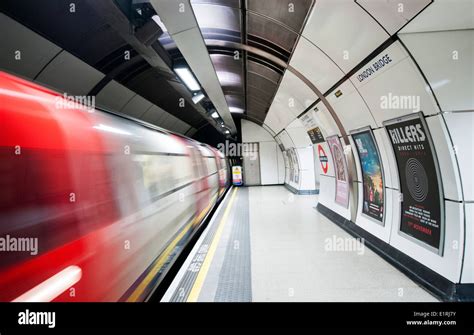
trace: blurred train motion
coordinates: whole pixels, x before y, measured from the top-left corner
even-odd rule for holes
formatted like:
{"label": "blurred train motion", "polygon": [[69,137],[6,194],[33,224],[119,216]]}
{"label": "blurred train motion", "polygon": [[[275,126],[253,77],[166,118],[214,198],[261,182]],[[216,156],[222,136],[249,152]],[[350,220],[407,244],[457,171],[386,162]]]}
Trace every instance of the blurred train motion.
{"label": "blurred train motion", "polygon": [[147,300],[167,271],[229,185],[229,169],[227,160],[221,152],[208,146],[150,125],[135,122],[122,117],[94,109],[88,111],[83,108],[57,108],[64,97],[58,93],[0,71],[0,301],[142,301]]}

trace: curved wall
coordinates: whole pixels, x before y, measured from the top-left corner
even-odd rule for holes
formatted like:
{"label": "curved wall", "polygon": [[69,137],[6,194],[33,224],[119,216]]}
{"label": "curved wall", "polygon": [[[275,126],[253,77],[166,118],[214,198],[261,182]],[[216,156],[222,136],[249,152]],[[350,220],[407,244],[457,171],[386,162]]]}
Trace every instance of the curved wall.
{"label": "curved wall", "polygon": [[[277,140],[285,147],[299,147],[287,139],[294,139],[303,146],[312,145],[314,150],[299,152],[298,158],[313,154],[320,187],[319,202],[337,218],[352,223],[355,230],[374,238],[383,248],[403,254],[405,261],[422,264],[426,269],[422,275],[425,281],[435,278],[444,294],[452,298],[457,292],[450,292],[445,283],[452,283],[454,290],[461,284],[474,283],[474,178],[472,172],[474,168],[474,36],[474,3],[467,1],[458,1],[463,9],[446,19],[449,0],[406,2],[403,15],[393,9],[391,4],[377,7],[370,1],[337,1],[340,10],[330,13],[350,11],[351,15],[323,15],[329,8],[329,1],[319,0],[315,5],[289,64],[301,73],[325,94],[328,105],[317,99],[306,84],[287,70],[264,123],[275,132]],[[401,233],[401,205],[400,178],[395,153],[386,126],[393,120],[399,118],[398,122],[410,115],[421,115],[432,138],[431,148],[439,174],[441,196],[440,205],[444,210],[444,231],[439,252]],[[363,184],[361,167],[353,134],[367,128],[372,132],[381,162],[384,179],[384,215],[383,224],[375,222],[362,213]],[[348,167],[350,198],[347,208],[336,203],[336,184],[333,158],[327,142],[312,144],[299,118],[310,113],[325,139],[334,135],[340,136]],[[356,21],[347,22],[348,18],[358,17]],[[346,31],[353,24],[354,31]],[[328,108],[334,109],[334,116]],[[338,120],[343,128],[338,128]]]}

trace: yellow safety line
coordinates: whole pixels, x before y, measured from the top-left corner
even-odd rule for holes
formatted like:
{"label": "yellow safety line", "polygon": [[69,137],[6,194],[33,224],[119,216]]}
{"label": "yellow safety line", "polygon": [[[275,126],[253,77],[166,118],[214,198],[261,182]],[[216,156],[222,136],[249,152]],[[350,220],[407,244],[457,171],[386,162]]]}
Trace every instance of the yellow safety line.
{"label": "yellow safety line", "polygon": [[156,275],[159,271],[167,259],[169,255],[174,248],[181,239],[188,231],[192,227],[193,222],[191,222],[181,231],[175,239],[171,242],[158,259],[157,262],[139,285],[129,297],[128,296],[127,302],[138,301],[138,299],[144,291],[151,281]]}
{"label": "yellow safety line", "polygon": [[196,302],[198,298],[213,259],[216,250],[222,234],[223,230],[231,209],[238,188],[235,188],[231,198],[217,229],[214,237],[209,248],[204,261],[199,272],[188,297],[186,302]]}
{"label": "yellow safety line", "polygon": [[176,237],[168,246],[159,257],[152,269],[150,271],[129,297],[127,298],[126,302],[134,302],[138,300],[146,288],[156,275],[162,267],[165,262],[171,253],[178,243],[189,230],[193,226],[202,219],[207,212],[210,208],[212,203],[213,203],[214,197],[213,197],[209,206],[201,212],[197,219],[192,221],[186,226],[182,230]]}

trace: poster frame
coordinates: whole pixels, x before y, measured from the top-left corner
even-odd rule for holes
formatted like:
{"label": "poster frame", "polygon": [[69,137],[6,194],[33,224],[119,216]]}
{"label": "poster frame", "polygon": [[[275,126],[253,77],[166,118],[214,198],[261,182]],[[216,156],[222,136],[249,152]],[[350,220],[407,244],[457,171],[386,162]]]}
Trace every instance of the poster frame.
{"label": "poster frame", "polygon": [[[373,131],[371,127],[367,126],[368,127],[359,128],[352,131],[350,133],[355,147],[355,151],[359,162],[361,172],[362,196],[362,204],[361,215],[365,218],[378,224],[385,227],[386,213],[386,199],[387,201],[386,194],[386,182],[385,178],[384,167],[381,154]],[[352,136],[365,132],[369,132],[372,139],[377,152],[378,157],[381,170],[383,187],[383,212],[382,221],[377,220],[374,218],[368,215],[363,212],[363,206],[364,196],[363,198],[364,190],[364,181],[363,177],[364,175],[363,171],[359,152],[355,140]]]}
{"label": "poster frame", "polygon": [[[340,137],[337,135],[331,135],[333,136],[326,137],[326,142],[329,148],[330,153],[332,158],[335,182],[336,185],[335,198],[334,200],[336,204],[344,208],[349,208],[350,198],[350,180],[348,166],[344,152],[344,146],[342,145]],[[347,203],[345,204],[341,204],[341,203],[337,201],[337,183],[340,182],[337,177],[336,160],[334,156],[332,151],[331,146],[328,142],[328,140],[334,139],[332,138],[336,138],[343,151],[343,159],[344,169],[347,179],[346,184],[347,182]]]}
{"label": "poster frame", "polygon": [[410,120],[419,119],[424,128],[425,134],[432,153],[439,190],[440,220],[440,240],[438,248],[436,248],[420,240],[401,231],[403,207],[401,203],[404,201],[399,198],[400,206],[400,212],[399,210],[400,219],[397,230],[398,235],[442,257],[443,257],[445,244],[446,214],[444,196],[444,190],[439,163],[435,146],[423,112],[419,112],[387,120],[382,123],[390,145],[393,158],[397,165],[395,169],[399,180],[399,196],[404,196],[401,192],[401,185],[402,181],[399,173],[398,162],[390,135],[386,126],[395,124]]}

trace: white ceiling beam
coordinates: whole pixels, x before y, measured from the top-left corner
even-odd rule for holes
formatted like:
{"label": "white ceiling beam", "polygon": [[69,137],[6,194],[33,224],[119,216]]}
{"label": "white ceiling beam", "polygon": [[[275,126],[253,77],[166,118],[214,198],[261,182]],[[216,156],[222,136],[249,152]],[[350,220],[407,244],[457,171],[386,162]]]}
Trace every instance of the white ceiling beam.
{"label": "white ceiling beam", "polygon": [[232,135],[236,135],[237,131],[221,86],[207,49],[189,0],[178,1],[174,0],[150,0],[152,5],[174,41],[199,82],[206,92],[224,122],[229,129]]}

